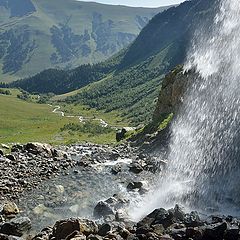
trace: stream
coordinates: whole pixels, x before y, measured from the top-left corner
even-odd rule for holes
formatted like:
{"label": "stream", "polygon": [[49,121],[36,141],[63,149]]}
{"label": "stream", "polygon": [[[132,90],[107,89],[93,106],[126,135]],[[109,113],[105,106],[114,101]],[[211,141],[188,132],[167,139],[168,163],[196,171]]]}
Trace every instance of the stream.
{"label": "stream", "polygon": [[[78,118],[80,123],[84,123],[89,120],[98,121],[102,127],[107,128],[105,127],[109,127],[109,124],[107,122],[100,118],[95,118],[87,117],[72,115],[66,115],[66,113],[62,111],[61,110],[61,106],[57,105],[58,106],[54,106],[50,104],[48,104],[48,106],[53,107],[54,107],[53,111],[51,112],[57,114],[63,117],[72,118]],[[111,128],[116,129],[118,128],[111,126]]]}
{"label": "stream", "polygon": [[[42,182],[36,189],[29,191],[20,198],[18,204],[22,211],[24,216],[28,216],[32,221],[32,233],[34,234],[43,228],[54,224],[57,220],[72,217],[79,217],[91,219],[93,218],[93,209],[100,200],[104,200],[116,194],[122,198],[130,200],[140,198],[140,194],[134,191],[132,192],[127,191],[127,185],[131,182],[144,181],[148,187],[148,183],[154,178],[154,174],[148,171],[144,171],[138,174],[129,171],[129,167],[133,162],[135,158],[130,153],[129,158],[125,156],[120,156],[114,159],[106,158],[101,160],[101,155],[96,154],[96,149],[91,149],[88,147],[80,146],[76,146],[71,157],[75,161],[80,161],[84,156],[87,157],[94,153],[95,162],[87,166],[81,166],[77,165],[53,178]],[[121,166],[121,170],[118,174],[113,174],[112,169],[117,166]]]}

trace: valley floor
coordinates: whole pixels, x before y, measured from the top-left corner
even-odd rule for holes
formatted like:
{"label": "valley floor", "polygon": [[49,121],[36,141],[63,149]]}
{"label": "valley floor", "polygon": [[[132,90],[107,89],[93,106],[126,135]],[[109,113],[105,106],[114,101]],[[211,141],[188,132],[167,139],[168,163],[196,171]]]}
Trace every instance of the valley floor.
{"label": "valley floor", "polygon": [[[6,95],[0,94],[0,143],[4,143],[8,144],[17,142],[24,143],[32,141],[43,142],[54,144],[68,144],[76,142],[85,142],[85,141],[104,144],[105,143],[115,143],[115,136],[116,128],[120,128],[128,125],[128,122],[122,119],[117,112],[107,113],[88,108],[88,107],[80,105],[66,104],[62,103],[58,108],[59,103],[43,104],[37,104],[38,96],[30,95],[31,99],[24,100],[19,98],[22,93],[16,89],[10,89],[11,95]],[[92,127],[92,131],[89,132],[83,127],[87,120],[89,127]],[[71,127],[71,124],[75,126],[75,128]],[[109,127],[113,129],[105,130]]]}

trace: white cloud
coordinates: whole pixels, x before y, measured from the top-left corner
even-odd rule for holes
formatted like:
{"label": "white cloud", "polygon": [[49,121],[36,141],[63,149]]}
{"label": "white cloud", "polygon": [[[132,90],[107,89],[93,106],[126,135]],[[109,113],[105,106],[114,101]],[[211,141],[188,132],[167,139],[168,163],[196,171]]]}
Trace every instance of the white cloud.
{"label": "white cloud", "polygon": [[[119,5],[124,5],[136,7],[157,7],[169,5],[174,4],[178,4],[184,1],[185,0],[94,0],[92,1],[106,4]],[[88,0],[82,0],[80,1],[91,2]]]}

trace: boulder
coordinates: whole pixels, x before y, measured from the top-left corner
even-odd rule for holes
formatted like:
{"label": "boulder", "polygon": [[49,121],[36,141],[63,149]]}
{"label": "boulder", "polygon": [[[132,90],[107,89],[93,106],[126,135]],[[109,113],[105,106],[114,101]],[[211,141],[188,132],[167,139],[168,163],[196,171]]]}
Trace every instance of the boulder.
{"label": "boulder", "polygon": [[98,232],[98,226],[94,221],[86,219],[82,219],[80,220],[79,218],[80,228],[80,232],[85,235],[88,236],[91,234],[97,234]]}
{"label": "boulder", "polygon": [[132,163],[129,168],[129,171],[134,173],[137,174],[141,173],[144,169],[143,168],[139,163]]}
{"label": "boulder", "polygon": [[110,224],[106,223],[102,225],[101,225],[99,229],[98,234],[101,236],[106,236],[108,232],[110,232],[112,228]]}
{"label": "boulder", "polygon": [[87,240],[102,240],[102,237],[98,235],[94,235],[92,234],[88,236]]}
{"label": "boulder", "polygon": [[46,240],[50,239],[50,235],[52,235],[52,228],[48,227],[49,228],[44,228],[40,233],[35,236],[32,240]]}
{"label": "boulder", "polygon": [[8,203],[5,203],[3,207],[2,212],[4,215],[15,215],[19,213],[19,211],[18,207],[15,203],[11,202],[6,202]]}
{"label": "boulder", "polygon": [[158,224],[162,224],[164,228],[166,228],[170,226],[174,223],[174,218],[173,213],[162,208],[155,210],[147,216],[150,219],[154,219],[152,225]]}
{"label": "boulder", "polygon": [[107,203],[103,201],[101,201],[95,206],[93,214],[95,218],[99,218],[108,216],[109,215],[114,215],[115,213],[113,208]]}
{"label": "boulder", "polygon": [[27,143],[24,147],[26,151],[35,155],[40,155],[48,157],[56,157],[57,153],[56,155],[55,149],[53,149],[51,145],[47,144],[37,143]]}
{"label": "boulder", "polygon": [[117,131],[116,136],[116,141],[119,142],[122,140],[124,140],[127,132],[132,131],[133,131],[137,128],[127,127],[122,128],[121,130]]}
{"label": "boulder", "polygon": [[23,145],[17,144],[16,144],[12,146],[11,151],[12,152],[18,152],[23,150],[24,149]]}
{"label": "boulder", "polygon": [[68,219],[66,220],[61,220],[55,223],[54,227],[53,228],[53,237],[57,240],[65,239],[69,236],[74,232],[76,231],[80,231],[80,224],[78,220],[79,219]]}
{"label": "boulder", "polygon": [[180,207],[177,203],[174,208],[174,217],[175,219],[180,221],[184,221],[185,217],[185,213],[183,207]]}
{"label": "boulder", "polygon": [[136,189],[141,189],[143,185],[143,183],[141,182],[131,182],[127,185],[127,189],[130,191],[132,191]]}
{"label": "boulder", "polygon": [[113,166],[111,170],[112,174],[116,175],[120,172],[122,171],[122,166],[119,164],[115,164],[117,165]]}
{"label": "boulder", "polygon": [[154,233],[158,235],[163,235],[165,231],[165,230],[162,224],[155,224],[157,225],[153,225],[152,228]]}
{"label": "boulder", "polygon": [[2,234],[0,232],[0,240],[10,240],[8,235]]}
{"label": "boulder", "polygon": [[183,229],[171,229],[170,232],[171,230],[170,234],[172,238],[177,240],[180,239],[178,240],[182,239],[186,239],[186,228],[181,228]]}
{"label": "boulder", "polygon": [[16,157],[14,155],[10,154],[6,155],[5,157],[12,161],[16,161]]}
{"label": "boulder", "polygon": [[85,219],[79,220],[81,219],[75,219],[71,218],[66,220],[61,220],[55,223],[55,224],[53,228],[53,237],[57,240],[69,238],[70,240],[69,236],[74,237],[80,233],[80,237],[81,239],[83,238],[82,235],[83,233],[86,237],[87,236],[91,234],[96,234],[98,231],[98,227],[95,222]]}
{"label": "boulder", "polygon": [[65,240],[86,240],[86,236],[82,234],[78,231],[74,231],[74,232],[70,234],[70,235],[65,238]]}
{"label": "boulder", "polygon": [[183,221],[186,226],[189,227],[195,227],[202,226],[204,223],[201,221],[199,216],[197,212],[195,211],[190,212],[192,213],[185,214],[184,221]]}
{"label": "boulder", "polygon": [[227,229],[227,223],[225,222],[221,223],[220,223],[208,225],[204,227],[204,230],[203,239],[208,240],[222,240],[224,237],[225,232]]}
{"label": "boulder", "polygon": [[16,218],[9,222],[4,223],[1,227],[0,229],[0,233],[6,234],[9,235],[19,236],[20,237],[29,230],[31,229],[31,222],[29,218],[25,217],[19,217],[21,218]]}
{"label": "boulder", "polygon": [[240,239],[240,235],[239,228],[238,226],[230,226],[226,231],[224,237],[225,240]]}
{"label": "boulder", "polygon": [[191,239],[198,240],[202,239],[203,235],[203,233],[202,229],[201,229],[197,227],[190,227],[186,229],[186,237]]}
{"label": "boulder", "polygon": [[4,154],[3,150],[1,148],[0,150],[0,156],[3,156]]}

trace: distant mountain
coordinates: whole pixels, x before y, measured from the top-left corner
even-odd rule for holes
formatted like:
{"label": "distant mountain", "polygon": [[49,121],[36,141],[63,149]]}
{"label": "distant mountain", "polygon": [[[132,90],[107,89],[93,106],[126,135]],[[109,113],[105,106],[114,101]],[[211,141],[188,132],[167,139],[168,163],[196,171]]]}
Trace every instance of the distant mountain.
{"label": "distant mountain", "polygon": [[[90,71],[85,71],[89,66],[84,66],[65,73],[64,81],[58,77],[54,78],[46,78],[45,73],[33,77],[13,84],[13,86],[18,86],[32,92],[52,92],[59,94],[74,91],[58,98],[67,102],[82,103],[98,109],[104,109],[107,111],[117,110],[121,112],[136,124],[150,121],[156,104],[154,100],[157,100],[163,79],[166,74],[177,65],[183,63],[185,58],[188,47],[197,24],[198,28],[203,22],[207,25],[202,27],[208,27],[206,20],[212,21],[217,0],[194,0],[185,2],[176,7],[173,7],[155,16],[143,30],[134,42],[125,50],[105,62],[92,66]],[[86,72],[91,73],[86,76]]]}
{"label": "distant mountain", "polygon": [[153,9],[145,8],[135,8],[120,6],[115,6],[71,0],[0,0],[0,81],[8,82],[20,78],[28,77],[48,68],[60,68],[67,69],[75,67],[85,63],[95,63],[106,59],[133,42],[141,30],[155,14],[166,9],[166,7]]}

